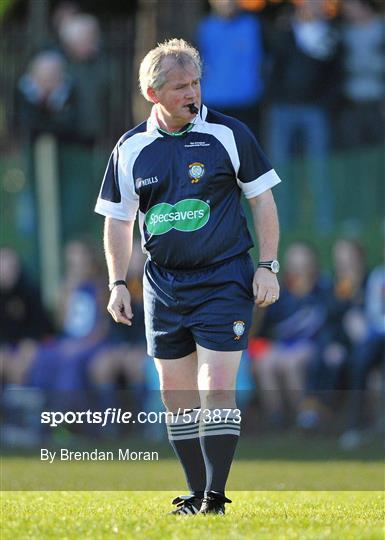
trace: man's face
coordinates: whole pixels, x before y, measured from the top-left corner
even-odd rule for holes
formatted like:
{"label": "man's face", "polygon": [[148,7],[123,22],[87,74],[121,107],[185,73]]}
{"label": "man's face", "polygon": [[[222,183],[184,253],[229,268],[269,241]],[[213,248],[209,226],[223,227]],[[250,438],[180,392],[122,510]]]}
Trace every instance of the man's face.
{"label": "man's face", "polygon": [[317,266],[315,258],[311,251],[306,247],[299,244],[293,244],[286,250],[285,261],[285,269],[288,274],[297,276],[298,278],[305,279],[312,279],[315,274],[316,274]]}
{"label": "man's face", "polygon": [[165,84],[159,89],[155,91],[156,98],[164,111],[175,120],[182,122],[183,124],[191,121],[195,114],[190,112],[188,105],[193,103],[199,110],[201,103],[201,95],[199,75],[195,67],[192,63],[182,66],[170,60],[165,60],[165,66],[167,74]]}

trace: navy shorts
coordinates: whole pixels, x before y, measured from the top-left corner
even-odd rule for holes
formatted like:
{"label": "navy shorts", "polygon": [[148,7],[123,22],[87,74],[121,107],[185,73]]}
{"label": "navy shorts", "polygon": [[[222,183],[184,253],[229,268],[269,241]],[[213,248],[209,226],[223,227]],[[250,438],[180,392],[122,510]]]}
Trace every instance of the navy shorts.
{"label": "navy shorts", "polygon": [[250,328],[254,301],[252,284],[254,269],[251,257],[247,253],[204,269],[188,271],[169,271],[148,260],[145,265],[144,276],[144,301],[146,334],[148,354],[160,359],[175,359],[183,357],[195,351],[198,344],[210,350],[225,351],[246,350],[248,333]]}

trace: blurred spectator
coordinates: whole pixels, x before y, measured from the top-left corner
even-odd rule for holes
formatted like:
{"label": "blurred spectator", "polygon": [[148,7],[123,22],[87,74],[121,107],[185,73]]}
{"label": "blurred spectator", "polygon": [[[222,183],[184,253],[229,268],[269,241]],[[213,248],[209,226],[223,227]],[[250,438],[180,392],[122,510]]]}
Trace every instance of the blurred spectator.
{"label": "blurred spectator", "polygon": [[54,12],[60,42],[48,50],[41,51],[31,61],[26,74],[21,77],[18,86],[20,106],[20,122],[23,128],[27,128],[34,133],[52,133],[56,135],[66,135],[67,140],[87,146],[93,146],[95,142],[103,137],[108,118],[108,68],[101,50],[101,35],[98,21],[94,16],[70,10],[59,15]]}
{"label": "blurred spectator", "polygon": [[60,45],[67,59],[70,73],[74,83],[74,93],[77,115],[73,128],[71,141],[60,149],[59,168],[63,189],[61,195],[61,206],[63,210],[62,225],[64,241],[91,231],[92,227],[93,201],[97,197],[102,171],[97,165],[96,145],[105,139],[109,119],[108,102],[108,79],[110,68],[101,46],[101,33],[98,20],[92,15],[81,13],[66,17],[61,22],[58,30]]}
{"label": "blurred spectator", "polygon": [[61,289],[57,314],[58,325],[60,329],[60,335],[54,342],[40,346],[27,379],[28,384],[47,390],[68,390],[83,389],[87,387],[87,367],[92,358],[100,349],[106,345],[109,327],[105,312],[106,299],[105,294],[105,280],[102,275],[94,251],[88,243],[76,239],[67,244],[65,250],[65,275]]}
{"label": "blurred spectator", "polygon": [[74,98],[74,90],[71,78],[68,74],[66,63],[62,55],[54,51],[42,51],[32,59],[25,74],[20,79],[18,85],[18,100],[19,120],[23,131],[31,141],[41,133],[52,133],[59,137],[70,136],[76,117]]}
{"label": "blurred spectator", "polygon": [[[18,210],[18,225],[24,235],[28,237],[26,241],[30,264],[37,275],[41,273],[39,266],[39,231],[37,215],[39,203],[37,199],[36,159],[35,144],[40,136],[47,134],[51,134],[56,142],[54,156],[58,158],[59,163],[55,163],[55,169],[59,171],[60,182],[59,186],[61,213],[58,217],[65,233],[78,223],[79,213],[72,211],[71,217],[66,218],[70,210],[61,203],[65,200],[64,193],[68,192],[67,179],[63,176],[60,165],[61,154],[67,142],[71,140],[77,115],[77,110],[73,82],[68,72],[68,66],[62,54],[53,50],[45,50],[34,56],[30,62],[26,72],[20,78],[17,88],[17,104],[18,120],[23,139],[28,181],[26,187],[20,194],[17,200]],[[27,220],[24,216],[31,216]]]}
{"label": "blurred spectator", "polygon": [[323,419],[323,415],[342,402],[340,390],[344,387],[344,376],[347,367],[351,360],[351,354],[354,346],[362,340],[366,328],[364,307],[366,276],[365,258],[363,249],[360,243],[351,239],[339,238],[333,246],[334,290],[328,301],[328,323],[324,329],[322,337],[323,346],[318,355],[314,355],[308,369],[307,384],[307,398],[302,405],[300,414],[298,418],[298,425],[305,429],[312,429],[318,426]]}
{"label": "blurred spectator", "polygon": [[343,11],[342,38],[344,52],[343,59],[343,92],[344,102],[340,117],[338,139],[340,146],[344,148],[349,148],[376,143],[383,141],[385,133],[385,58],[385,22],[375,9],[376,4],[375,0],[343,0]]}
{"label": "blurred spectator", "polygon": [[58,30],[61,46],[68,60],[70,72],[74,80],[75,94],[77,106],[77,117],[75,134],[82,143],[92,145],[103,136],[108,118],[108,66],[101,50],[101,34],[98,20],[94,16],[87,14],[75,14],[61,20]]}
{"label": "blurred spectator", "polygon": [[[96,165],[95,143],[105,137],[108,118],[108,68],[101,50],[101,34],[97,19],[91,15],[77,13],[72,8],[65,15],[56,19],[60,41],[55,50],[46,50],[39,53],[32,61],[27,73],[21,77],[18,87],[20,124],[24,132],[29,135],[26,146],[29,182],[27,190],[20,199],[20,204],[34,208],[34,217],[37,209],[35,182],[36,169],[34,147],[30,143],[40,134],[51,133],[57,141],[55,156],[57,160],[56,167],[59,177],[59,204],[61,211],[59,218],[63,244],[73,237],[89,232],[92,228],[93,200],[97,197],[101,172]],[[33,259],[38,260],[38,239],[34,238],[30,243],[34,248]],[[30,236],[34,237],[39,229],[34,222],[33,230],[29,231]]]}
{"label": "blurred spectator", "polygon": [[268,122],[270,129],[270,153],[273,163],[284,169],[282,176],[286,179],[277,190],[278,205],[280,210],[280,217],[283,227],[295,225],[298,212],[296,206],[297,193],[292,172],[289,166],[292,159],[293,151],[299,140],[306,159],[308,180],[313,196],[315,223],[318,232],[323,233],[330,231],[333,225],[333,206],[330,179],[327,163],[329,147],[330,131],[328,109],[334,102],[338,93],[339,69],[339,58],[338,35],[330,22],[326,19],[322,2],[318,0],[303,0],[296,3],[290,16],[277,21],[275,30],[272,34],[271,49],[272,64],[270,86],[268,94],[272,104]]}
{"label": "blurred spectator", "polygon": [[280,298],[278,302],[267,308],[260,334],[269,340],[254,357],[255,371],[262,400],[271,424],[281,426],[288,419],[285,413],[287,402],[291,408],[290,412],[296,414],[299,403],[303,396],[305,372],[308,362],[317,351],[319,335],[327,320],[327,300],[330,290],[327,283],[320,278],[317,254],[312,246],[305,242],[294,242],[287,250],[285,256],[285,270]]}
{"label": "blurred spectator", "polygon": [[210,0],[212,11],[201,23],[198,29],[197,36],[198,47],[202,56],[205,66],[202,82],[202,93],[206,105],[224,113],[237,118],[248,125],[251,130],[255,133],[258,127],[258,108],[264,89],[262,74],[264,55],[261,23],[256,15],[240,11],[235,0]]}
{"label": "blurred spectator", "polygon": [[19,256],[13,248],[3,246],[0,250],[0,339],[1,373],[3,382],[15,384],[20,383],[24,378],[36,349],[37,342],[49,336],[53,330],[47,313],[43,308],[39,292],[29,281],[24,274]]}
{"label": "blurred spectator", "polygon": [[369,376],[375,368],[380,368],[381,391],[384,392],[385,343],[385,264],[374,269],[369,276],[366,290],[364,318],[355,326],[359,329],[355,334],[355,338],[348,364],[348,388],[349,392],[348,409],[348,423],[347,430],[340,439],[341,446],[348,449],[358,446],[365,437],[361,430],[368,425],[367,396],[367,384]]}
{"label": "blurred spectator", "polygon": [[64,335],[76,338],[98,338],[105,333],[105,324],[103,316],[103,302],[105,298],[105,285],[100,265],[93,247],[88,242],[81,240],[72,240],[66,245],[64,253],[65,271],[64,279],[61,287],[57,315],[59,325],[63,330]]}

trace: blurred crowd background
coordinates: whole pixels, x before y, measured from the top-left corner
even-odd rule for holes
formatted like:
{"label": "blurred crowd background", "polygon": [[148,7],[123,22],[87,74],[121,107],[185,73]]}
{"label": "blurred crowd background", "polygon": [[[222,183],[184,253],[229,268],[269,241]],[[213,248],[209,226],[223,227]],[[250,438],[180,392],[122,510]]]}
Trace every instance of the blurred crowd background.
{"label": "blurred crowd background", "polygon": [[[281,224],[282,293],[279,302],[266,310],[256,310],[248,350],[243,356],[239,378],[242,405],[252,412],[248,430],[296,430],[338,437],[342,448],[356,448],[383,431],[385,310],[384,222],[385,28],[383,0],[142,0],[123,2],[116,0],[4,0],[1,4],[0,145],[1,235],[0,246],[0,349],[5,440],[26,444],[44,435],[24,411],[44,406],[64,407],[63,394],[70,395],[72,408],[85,406],[84,391],[92,393],[93,409],[120,405],[120,391],[128,390],[138,411],[158,407],[156,373],[145,348],[142,297],[142,272],[144,257],[137,239],[128,276],[135,318],[132,329],[114,324],[106,314],[107,280],[101,249],[102,219],[92,213],[109,153],[120,135],[148,116],[149,106],[139,95],[137,80],[138,63],[147,51],[165,38],[183,37],[198,47],[204,62],[202,86],[204,104],[242,120],[253,130],[284,182],[275,189]],[[21,431],[12,423],[17,416]]]}

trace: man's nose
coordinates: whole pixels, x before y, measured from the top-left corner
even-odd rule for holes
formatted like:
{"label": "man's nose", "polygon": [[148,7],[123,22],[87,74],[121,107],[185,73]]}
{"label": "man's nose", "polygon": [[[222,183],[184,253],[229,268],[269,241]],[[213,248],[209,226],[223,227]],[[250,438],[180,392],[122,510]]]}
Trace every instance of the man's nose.
{"label": "man's nose", "polygon": [[188,87],[186,94],[186,99],[192,99],[192,100],[196,98],[197,96],[197,89],[193,86],[192,85]]}

